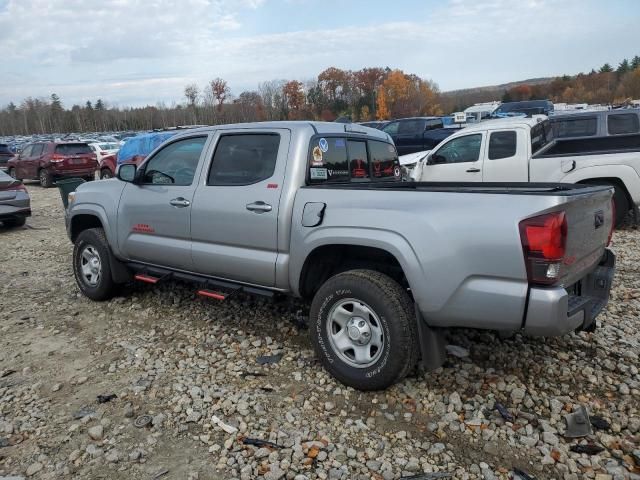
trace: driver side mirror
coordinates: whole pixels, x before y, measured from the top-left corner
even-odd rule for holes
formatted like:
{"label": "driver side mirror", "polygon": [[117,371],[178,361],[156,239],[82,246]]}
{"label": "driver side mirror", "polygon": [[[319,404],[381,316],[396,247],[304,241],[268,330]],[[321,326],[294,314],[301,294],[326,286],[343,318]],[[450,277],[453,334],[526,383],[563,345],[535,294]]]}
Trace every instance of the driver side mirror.
{"label": "driver side mirror", "polygon": [[136,173],[137,167],[133,164],[121,164],[118,168],[116,174],[117,178],[123,181],[133,183],[136,177]]}

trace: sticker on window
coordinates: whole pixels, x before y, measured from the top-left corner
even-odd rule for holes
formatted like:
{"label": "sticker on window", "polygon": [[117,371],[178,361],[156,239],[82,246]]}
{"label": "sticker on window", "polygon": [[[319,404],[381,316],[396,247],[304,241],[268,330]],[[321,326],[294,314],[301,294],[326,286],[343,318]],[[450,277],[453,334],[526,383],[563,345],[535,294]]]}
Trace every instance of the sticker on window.
{"label": "sticker on window", "polygon": [[325,138],[321,138],[319,141],[318,145],[321,151],[326,153],[329,150],[329,146],[328,142]]}
{"label": "sticker on window", "polygon": [[328,178],[328,173],[326,168],[311,168],[310,171],[310,176],[311,180],[327,180]]}
{"label": "sticker on window", "polygon": [[345,143],[344,139],[340,138],[336,138],[335,143],[335,147],[338,148],[343,148],[345,147]]}
{"label": "sticker on window", "polygon": [[321,150],[319,146],[317,146],[313,148],[312,154],[313,158],[312,165],[319,166],[323,165],[323,155]]}

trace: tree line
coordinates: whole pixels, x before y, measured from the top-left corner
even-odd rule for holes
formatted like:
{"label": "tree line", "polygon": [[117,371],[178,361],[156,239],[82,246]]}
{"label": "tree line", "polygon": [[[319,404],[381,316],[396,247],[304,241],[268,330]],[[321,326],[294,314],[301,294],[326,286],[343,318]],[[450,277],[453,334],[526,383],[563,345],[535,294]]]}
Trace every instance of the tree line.
{"label": "tree line", "polygon": [[441,93],[436,83],[402,71],[376,67],[353,71],[330,67],[311,80],[274,80],[260,83],[256,90],[244,91],[234,97],[226,80],[218,77],[204,85],[190,84],[185,86],[182,93],[184,100],[170,105],[161,102],[153,106],[137,107],[116,107],[101,99],[65,108],[61,99],[55,92],[47,98],[27,98],[18,103],[11,102],[0,110],[0,135],[19,135],[55,133],[141,130],[160,129],[181,125],[229,123],[287,119],[294,120],[310,119],[332,121],[341,116],[349,117],[353,121],[383,120],[418,115],[437,115],[459,111],[475,103],[495,100],[510,101],[537,99],[550,99],[555,102],[580,103],[623,104],[640,97],[640,56],[635,56],[631,60],[625,59],[614,68],[608,63],[591,72],[542,80],[536,83],[522,84],[504,90],[470,89],[460,93]]}
{"label": "tree line", "polygon": [[183,87],[184,102],[134,108],[122,108],[111,106],[103,99],[65,108],[60,97],[54,93],[48,98],[26,98],[17,105],[12,102],[0,111],[0,135],[20,135],[44,133],[85,132],[160,129],[181,125],[230,123],[271,120],[293,120],[312,119],[332,121],[341,116],[347,116],[354,121],[362,121],[419,115],[434,115],[444,113],[439,104],[440,93],[437,85],[432,81],[398,70],[376,67],[353,71],[330,67],[319,74],[316,79],[301,82],[297,80],[275,80],[259,83],[257,90],[245,91],[234,97],[226,80],[216,77],[205,85],[190,84]]}

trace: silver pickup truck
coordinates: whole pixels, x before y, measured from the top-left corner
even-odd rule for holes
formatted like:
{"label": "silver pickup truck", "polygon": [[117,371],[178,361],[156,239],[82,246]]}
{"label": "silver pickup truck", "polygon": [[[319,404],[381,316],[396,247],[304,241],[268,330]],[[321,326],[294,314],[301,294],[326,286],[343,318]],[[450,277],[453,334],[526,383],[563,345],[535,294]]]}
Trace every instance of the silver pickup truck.
{"label": "silver pickup truck", "polygon": [[191,282],[199,295],[220,300],[237,291],[269,295],[290,294],[310,301],[310,337],[325,368],[344,384],[363,390],[382,389],[400,380],[419,362],[425,368],[439,366],[443,360],[442,327],[467,327],[539,335],[556,335],[595,328],[595,317],[607,304],[614,267],[614,255],[606,248],[612,233],[612,189],[600,186],[551,184],[472,184],[401,182],[397,152],[389,136],[378,130],[348,124],[313,122],[277,122],[206,127],[178,134],[153,151],[142,165],[121,165],[115,179],[84,184],[70,195],[66,219],[69,237],[74,244],[73,268],[79,289],[92,300],[112,298],[118,285],[135,280],[150,283],[180,280]]}

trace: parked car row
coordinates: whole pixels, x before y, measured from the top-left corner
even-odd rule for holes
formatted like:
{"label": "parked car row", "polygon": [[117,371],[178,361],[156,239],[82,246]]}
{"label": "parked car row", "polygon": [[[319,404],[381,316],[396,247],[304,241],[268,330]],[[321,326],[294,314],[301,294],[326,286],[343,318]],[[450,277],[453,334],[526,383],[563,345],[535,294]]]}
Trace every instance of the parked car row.
{"label": "parked car row", "polygon": [[24,225],[27,217],[31,216],[30,201],[30,197],[28,192],[22,182],[11,177],[2,171],[0,171],[0,221],[7,227],[15,227]]}

